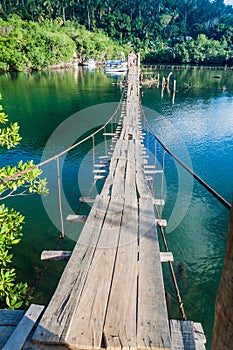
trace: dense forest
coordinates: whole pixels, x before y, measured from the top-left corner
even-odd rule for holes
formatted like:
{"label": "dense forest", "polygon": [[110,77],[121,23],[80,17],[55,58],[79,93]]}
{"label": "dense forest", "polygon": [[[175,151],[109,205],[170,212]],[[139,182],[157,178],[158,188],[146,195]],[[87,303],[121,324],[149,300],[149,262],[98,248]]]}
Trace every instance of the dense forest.
{"label": "dense forest", "polygon": [[[182,63],[231,64],[233,53],[233,7],[225,4],[223,0],[116,0],[19,0],[0,0],[0,12],[1,16],[0,29],[0,48],[5,47],[5,54],[0,52],[0,69],[21,69],[29,68],[39,69],[61,61],[69,61],[75,51],[82,56],[94,56],[97,60],[102,60],[116,56],[122,51],[126,53],[131,49],[140,50],[143,58],[148,61],[173,62]],[[8,56],[12,58],[12,51],[15,62],[10,62]],[[41,49],[47,46],[46,50]]]}

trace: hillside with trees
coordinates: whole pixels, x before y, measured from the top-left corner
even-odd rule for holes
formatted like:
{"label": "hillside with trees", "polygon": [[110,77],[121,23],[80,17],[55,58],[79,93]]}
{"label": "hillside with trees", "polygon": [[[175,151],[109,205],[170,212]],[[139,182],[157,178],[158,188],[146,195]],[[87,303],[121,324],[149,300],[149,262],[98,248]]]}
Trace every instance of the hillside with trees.
{"label": "hillside with trees", "polygon": [[[0,0],[0,9],[1,19],[0,26],[0,45],[8,47],[14,51],[16,46],[12,41],[20,41],[21,49],[17,49],[15,60],[20,60],[24,57],[21,67],[25,66],[25,60],[28,60],[26,66],[39,69],[59,61],[71,59],[71,54],[75,49],[80,55],[93,56],[99,60],[108,59],[118,55],[123,50],[126,54],[131,49],[140,50],[143,58],[147,61],[174,62],[179,63],[231,64],[233,53],[233,7],[225,5],[223,0],[127,0],[123,1],[105,0]],[[2,68],[6,65],[15,68],[14,62],[9,64],[7,58],[11,50],[0,58]],[[14,21],[9,17],[12,13],[17,15],[26,22]],[[43,45],[50,49],[42,52],[38,52]],[[34,45],[35,41],[39,45]]]}

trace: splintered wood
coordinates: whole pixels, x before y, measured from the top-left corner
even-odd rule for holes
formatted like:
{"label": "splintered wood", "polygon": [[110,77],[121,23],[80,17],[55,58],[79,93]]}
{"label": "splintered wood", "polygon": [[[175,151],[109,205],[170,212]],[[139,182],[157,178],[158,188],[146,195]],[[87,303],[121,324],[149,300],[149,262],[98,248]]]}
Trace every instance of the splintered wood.
{"label": "splintered wood", "polygon": [[[48,344],[63,344],[72,349],[171,349],[171,342],[160,258],[160,252],[152,198],[145,175],[154,173],[155,169],[144,168],[144,151],[141,141],[143,137],[140,118],[139,75],[138,68],[133,66],[129,68],[126,100],[123,104],[122,114],[123,118],[119,136],[115,141],[108,172],[102,192],[96,198],[79,239],[63,273],[57,288],[33,336],[33,341]],[[106,172],[101,170],[93,171],[99,173]]]}

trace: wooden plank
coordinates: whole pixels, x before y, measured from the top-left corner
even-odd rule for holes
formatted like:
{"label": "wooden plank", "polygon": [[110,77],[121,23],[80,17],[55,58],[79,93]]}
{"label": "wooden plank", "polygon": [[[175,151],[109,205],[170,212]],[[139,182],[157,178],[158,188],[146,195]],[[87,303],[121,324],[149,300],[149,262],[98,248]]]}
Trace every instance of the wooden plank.
{"label": "wooden plank", "polygon": [[140,210],[139,217],[139,269],[138,292],[138,318],[137,341],[137,349],[171,349],[171,343],[168,320],[164,288],[160,259],[160,255],[157,232],[155,224],[153,204],[151,199],[139,198],[139,206]]}
{"label": "wooden plank", "polygon": [[163,219],[156,219],[156,224],[161,227],[166,227],[167,225],[167,220]]}
{"label": "wooden plank", "polygon": [[106,318],[104,329],[104,333],[105,345],[107,349],[136,349],[136,324],[137,302],[137,269],[138,239],[138,218],[137,195],[135,180],[136,173],[135,170],[135,161],[133,161],[133,157],[134,145],[130,143],[128,155],[129,159],[127,163],[125,186],[125,200],[123,216],[121,226],[119,243],[117,253],[114,273]]}
{"label": "wooden plank", "polygon": [[26,340],[22,349],[23,350],[71,350],[68,347],[56,344],[52,345],[46,345],[35,343],[30,340]]}
{"label": "wooden plank", "polygon": [[204,350],[206,349],[204,344],[206,343],[206,337],[203,329],[201,323],[193,322],[194,338],[195,342],[196,350]]}
{"label": "wooden plank", "polygon": [[107,176],[105,175],[95,175],[94,178],[94,180],[101,180],[106,179]]}
{"label": "wooden plank", "polygon": [[156,169],[156,166],[154,165],[145,165],[144,168],[147,169]]}
{"label": "wooden plank", "polygon": [[193,322],[194,335],[195,341],[200,341],[205,344],[206,342],[206,337],[201,323],[195,322]]}
{"label": "wooden plank", "polygon": [[87,218],[87,215],[79,215],[69,214],[66,218],[67,221],[78,222],[86,222]]}
{"label": "wooden plank", "polygon": [[91,172],[94,173],[100,173],[98,174],[104,173],[108,173],[108,170],[104,169],[95,169]]}
{"label": "wooden plank", "polygon": [[4,325],[6,326],[0,326],[0,349],[2,349],[5,344],[10,337],[14,331],[16,327],[16,325],[14,326],[6,325],[8,326]]}
{"label": "wooden plank", "polygon": [[95,197],[80,197],[79,200],[81,202],[89,203],[93,203],[95,201]]}
{"label": "wooden plank", "polygon": [[24,314],[24,311],[22,310],[10,310],[0,309],[0,326],[16,326],[22,318]]}
{"label": "wooden plank", "polygon": [[60,261],[69,260],[72,253],[71,251],[60,251],[51,250],[47,251],[42,251],[41,256],[41,260],[58,261]]}
{"label": "wooden plank", "polygon": [[3,346],[2,350],[20,350],[32,329],[35,323],[41,314],[44,308],[44,306],[43,305],[39,305],[31,304],[31,305],[17,326],[4,346]]}
{"label": "wooden plank", "polygon": [[172,341],[172,349],[177,350],[196,350],[196,346],[194,336],[193,322],[191,321],[170,320],[171,337]]}
{"label": "wooden plank", "polygon": [[25,312],[22,310],[10,310],[0,309],[0,346],[1,350],[2,348],[11,335],[22,318]]}
{"label": "wooden plank", "polygon": [[153,204],[157,206],[164,206],[165,205],[165,201],[162,199],[153,199]]}
{"label": "wooden plank", "polygon": [[163,262],[169,262],[167,261],[173,262],[174,260],[174,258],[172,252],[160,252],[160,261]]}
{"label": "wooden plank", "polygon": [[79,301],[82,290],[86,280],[89,269],[91,264],[102,226],[104,217],[109,203],[109,197],[105,197],[97,195],[91,211],[77,243],[62,275],[56,290],[33,336],[33,340],[37,342],[41,342],[46,344],[63,343],[73,314]]}
{"label": "wooden plank", "polygon": [[112,191],[110,203],[106,215],[99,240],[91,264],[87,278],[82,290],[81,296],[74,313],[66,336],[65,341],[70,347],[74,347],[78,349],[91,349],[100,349],[102,340],[104,323],[111,285],[113,269],[114,269],[116,253],[120,230],[124,200],[120,194],[124,189],[124,178],[126,159],[120,159],[117,164],[115,176],[115,180]]}
{"label": "wooden plank", "polygon": [[103,168],[107,167],[108,165],[108,163],[101,163],[99,164],[94,164],[94,167]]}
{"label": "wooden plank", "polygon": [[162,170],[158,170],[148,169],[149,170],[144,170],[144,174],[147,174],[145,175],[150,174],[159,174],[164,172]]}
{"label": "wooden plank", "polygon": [[[111,284],[111,279],[114,267],[117,243],[120,229],[120,224],[123,207],[123,198],[115,197],[115,200],[111,200],[106,218],[104,224],[101,235],[87,278],[86,282],[83,288],[81,296],[71,321],[65,341],[70,346],[79,349],[89,349],[90,347],[94,349],[101,349],[102,333],[106,311]],[[114,216],[111,214],[114,212]]]}

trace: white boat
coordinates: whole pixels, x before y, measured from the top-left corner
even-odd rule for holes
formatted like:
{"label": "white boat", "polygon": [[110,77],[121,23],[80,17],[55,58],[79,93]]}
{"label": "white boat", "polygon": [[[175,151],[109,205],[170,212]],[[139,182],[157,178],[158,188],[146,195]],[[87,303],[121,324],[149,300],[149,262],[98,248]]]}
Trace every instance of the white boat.
{"label": "white boat", "polygon": [[124,62],[120,60],[110,60],[105,63],[105,68],[104,66],[105,73],[126,73],[127,71],[128,66],[127,62]]}

